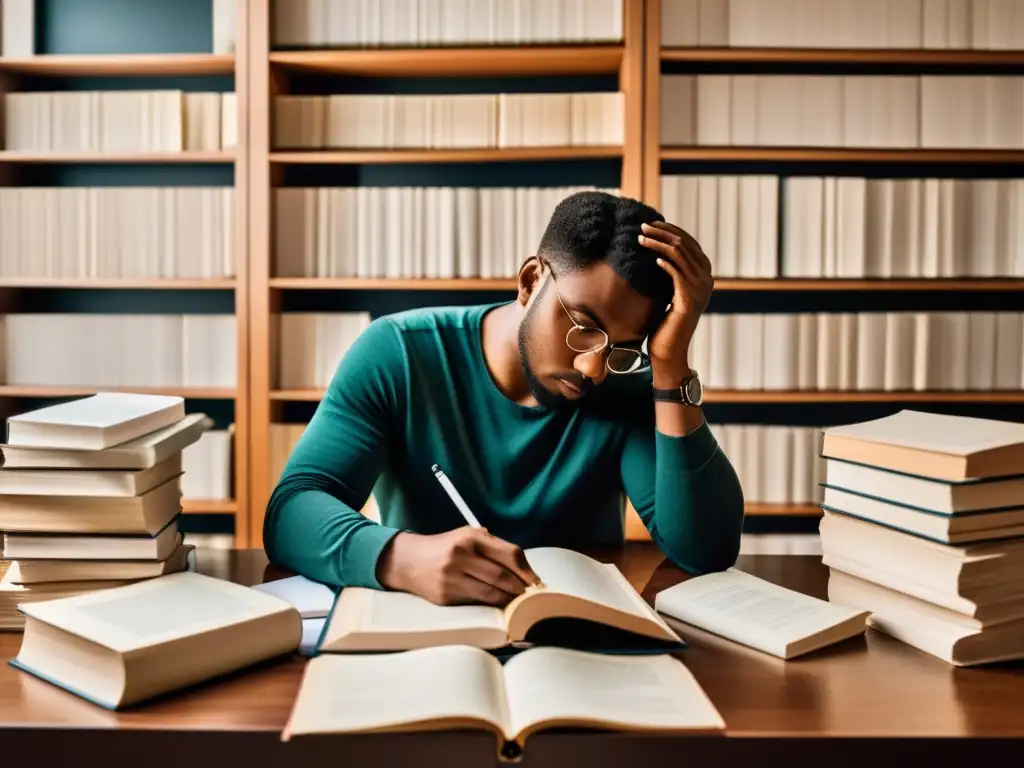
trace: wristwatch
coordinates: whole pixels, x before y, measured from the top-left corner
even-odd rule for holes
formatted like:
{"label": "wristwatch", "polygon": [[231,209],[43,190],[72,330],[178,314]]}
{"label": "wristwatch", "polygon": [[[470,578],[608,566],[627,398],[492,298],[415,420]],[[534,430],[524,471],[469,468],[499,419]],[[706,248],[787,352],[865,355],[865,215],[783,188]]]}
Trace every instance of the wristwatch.
{"label": "wristwatch", "polygon": [[703,388],[696,370],[691,369],[691,376],[680,387],[667,389],[652,388],[654,399],[658,401],[680,403],[687,405],[700,406],[703,402]]}

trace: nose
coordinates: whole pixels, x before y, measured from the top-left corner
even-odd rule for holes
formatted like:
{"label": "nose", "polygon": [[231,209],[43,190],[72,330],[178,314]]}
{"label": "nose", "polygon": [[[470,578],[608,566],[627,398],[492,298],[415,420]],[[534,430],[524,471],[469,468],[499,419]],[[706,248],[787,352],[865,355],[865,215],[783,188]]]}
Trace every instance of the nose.
{"label": "nose", "polygon": [[589,379],[596,385],[601,383],[607,375],[607,371],[604,354],[599,352],[590,352],[577,355],[574,361],[574,368],[584,376]]}

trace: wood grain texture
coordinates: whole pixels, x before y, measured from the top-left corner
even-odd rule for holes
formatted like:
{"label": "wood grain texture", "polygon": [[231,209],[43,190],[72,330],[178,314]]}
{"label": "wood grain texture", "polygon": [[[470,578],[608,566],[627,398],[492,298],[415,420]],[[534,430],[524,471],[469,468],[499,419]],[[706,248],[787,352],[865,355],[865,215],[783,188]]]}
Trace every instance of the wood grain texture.
{"label": "wood grain texture", "polygon": [[232,447],[234,466],[233,480],[234,508],[229,511],[235,514],[234,539],[236,547],[252,547],[249,495],[251,484],[250,454],[252,443],[250,355],[250,325],[251,321],[249,276],[251,239],[249,194],[250,190],[249,171],[252,161],[249,151],[250,111],[251,90],[249,86],[250,53],[248,0],[234,0],[236,23],[236,67],[235,71],[237,122],[237,141],[234,173],[235,193],[234,259],[236,280],[235,305],[237,354],[234,435]]}
{"label": "wood grain texture", "polygon": [[479,47],[274,51],[269,55],[271,65],[287,71],[385,77],[429,77],[444,76],[475,77],[553,75],[611,74],[618,73],[623,58],[624,45],[572,45],[527,45],[516,47]]}
{"label": "wood grain texture", "polygon": [[609,158],[622,157],[624,149],[620,146],[603,146],[462,148],[440,149],[360,149],[317,151],[278,151],[270,153],[270,163],[287,164],[362,164],[511,162],[531,160],[551,160]]}
{"label": "wood grain texture", "polygon": [[661,92],[661,10],[662,0],[645,0],[644,17],[644,166],[643,174],[644,188],[644,201],[657,209],[661,203],[661,165],[660,160],[661,132],[660,128],[661,116],[660,96]]}
{"label": "wood grain texture", "polygon": [[661,159],[677,161],[701,161],[746,162],[750,161],[803,162],[835,162],[922,163],[991,164],[1024,163],[1024,150],[1002,149],[948,149],[902,148],[784,147],[666,146],[661,148]]}
{"label": "wood grain texture", "polygon": [[54,163],[97,164],[188,164],[220,164],[233,163],[235,156],[233,152],[223,151],[190,151],[168,152],[126,153],[77,152],[58,151],[48,152],[14,150],[0,151],[0,164],[31,164]]}
{"label": "wood grain texture", "polygon": [[623,0],[623,24],[625,48],[619,80],[619,87],[624,99],[624,141],[620,188],[621,194],[637,199],[643,198],[644,145],[644,0]]}
{"label": "wood grain texture", "polygon": [[[1012,765],[1024,751],[1024,664],[1012,663],[960,670],[874,630],[788,663],[668,619],[690,647],[679,655],[726,721],[728,737],[653,738],[595,732],[538,733],[526,744],[527,763],[541,765],[679,765],[679,754],[700,764],[764,764],[857,766],[881,752],[901,757],[1001,755],[999,764]],[[0,720],[7,759],[41,748],[51,757],[86,749],[92,758],[119,755],[121,764],[143,756],[147,765],[214,765],[228,757],[264,764],[369,765],[403,760],[442,765],[495,765],[493,736],[468,732],[312,738],[281,743],[279,737],[297,693],[305,661],[292,654],[117,713],[104,710],[58,688],[5,665],[0,668]],[[614,563],[650,605],[658,592],[688,578],[650,543],[631,543],[617,549],[589,553],[601,561]],[[740,556],[737,567],[769,581],[825,599],[828,572],[816,556]],[[263,551],[200,551],[197,560],[200,571],[248,585],[288,575],[268,564]],[[20,633],[0,634],[0,654],[11,659],[20,647]]]}
{"label": "wood grain texture", "polygon": [[166,386],[162,387],[144,386],[104,386],[100,387],[83,385],[64,386],[56,385],[6,385],[0,385],[0,398],[53,398],[89,396],[101,391],[110,392],[124,391],[144,394],[148,393],[168,395],[176,395],[191,399],[234,399],[237,390],[230,388]]}
{"label": "wood grain texture", "polygon": [[269,449],[271,414],[269,396],[272,381],[271,300],[268,282],[272,272],[274,227],[272,197],[272,175],[268,158],[272,144],[271,125],[272,81],[269,63],[270,37],[270,0],[248,0],[248,147],[248,261],[247,265],[249,348],[249,474],[248,534],[245,546],[262,547],[262,526],[265,508],[271,492],[269,485]]}
{"label": "wood grain texture", "polygon": [[[1024,51],[1020,50],[862,49],[841,49],[755,48],[667,47],[660,50],[661,61],[697,63],[738,63],[879,64],[940,65],[959,67],[969,65],[980,65],[991,66],[1024,64]],[[651,5],[660,5],[661,0],[648,0]]]}
{"label": "wood grain texture", "polygon": [[[173,76],[214,75],[231,74],[235,68],[235,56],[227,54],[183,53],[160,54],[49,54],[23,58],[0,58],[0,71],[19,75],[58,76],[121,75],[126,76],[149,75]],[[243,22],[243,16],[238,16],[239,22]]]}
{"label": "wood grain texture", "polygon": [[162,290],[233,290],[236,286],[236,280],[232,278],[116,278],[95,277],[81,278],[72,277],[58,278],[36,277],[0,277],[0,288],[53,289],[114,289],[137,290],[143,289]]}

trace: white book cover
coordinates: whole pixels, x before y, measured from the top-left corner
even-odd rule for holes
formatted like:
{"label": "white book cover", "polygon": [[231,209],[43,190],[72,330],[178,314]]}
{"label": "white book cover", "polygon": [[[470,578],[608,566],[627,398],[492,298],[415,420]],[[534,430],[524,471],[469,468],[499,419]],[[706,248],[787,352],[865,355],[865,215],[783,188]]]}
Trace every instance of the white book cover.
{"label": "white book cover", "polygon": [[8,418],[8,445],[32,445],[63,448],[102,449],[125,442],[166,426],[185,417],[183,397],[142,394],[102,392],[92,396],[42,408]]}

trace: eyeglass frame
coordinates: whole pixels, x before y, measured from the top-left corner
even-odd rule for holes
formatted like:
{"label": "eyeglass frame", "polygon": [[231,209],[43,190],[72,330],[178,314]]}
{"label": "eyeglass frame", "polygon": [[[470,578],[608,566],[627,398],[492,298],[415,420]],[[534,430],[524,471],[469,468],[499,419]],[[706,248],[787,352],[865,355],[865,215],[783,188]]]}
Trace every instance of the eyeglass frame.
{"label": "eyeglass frame", "polygon": [[[550,274],[557,298],[563,309],[573,326],[566,334],[565,343],[570,350],[579,354],[590,354],[597,353],[605,356],[605,366],[607,371],[615,375],[627,376],[642,373],[650,369],[651,365],[650,357],[640,349],[612,344],[606,331],[600,328],[580,325],[572,316],[561,298],[553,270],[549,265]],[[589,350],[578,350],[572,347],[568,341],[569,335],[574,331],[593,331],[602,334],[605,340],[604,344]],[[626,351],[637,354],[641,362],[640,367],[630,371],[617,371],[610,367],[610,352],[615,350]]]}

